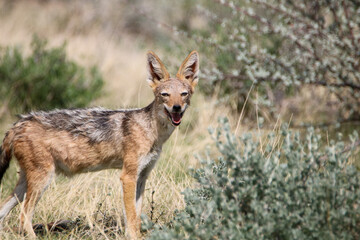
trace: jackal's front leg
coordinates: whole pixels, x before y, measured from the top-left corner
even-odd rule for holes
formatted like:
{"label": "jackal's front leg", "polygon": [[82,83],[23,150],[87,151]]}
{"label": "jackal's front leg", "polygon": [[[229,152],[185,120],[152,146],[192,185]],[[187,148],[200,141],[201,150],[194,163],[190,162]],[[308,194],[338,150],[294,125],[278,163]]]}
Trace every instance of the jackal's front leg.
{"label": "jackal's front leg", "polygon": [[133,174],[125,169],[124,168],[120,178],[122,182],[123,195],[123,199],[125,211],[126,219],[126,232],[125,234],[131,239],[136,239],[139,234],[140,236],[140,231],[138,223],[139,223],[138,218],[141,216],[137,216],[136,209],[135,201],[136,195],[136,186],[137,178],[136,174]]}
{"label": "jackal's front leg", "polygon": [[143,170],[138,176],[137,180],[136,195],[136,211],[138,218],[138,223],[140,230],[141,228],[141,220],[142,202],[144,193],[146,182],[146,181],[153,166],[154,165],[150,165],[150,166],[144,169]]}

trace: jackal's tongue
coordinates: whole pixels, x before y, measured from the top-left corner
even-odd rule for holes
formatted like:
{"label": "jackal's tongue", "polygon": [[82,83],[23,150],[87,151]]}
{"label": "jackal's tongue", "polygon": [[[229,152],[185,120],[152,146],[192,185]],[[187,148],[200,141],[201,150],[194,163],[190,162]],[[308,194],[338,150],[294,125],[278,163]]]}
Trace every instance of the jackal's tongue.
{"label": "jackal's tongue", "polygon": [[171,113],[171,117],[173,122],[176,124],[180,123],[181,121],[181,113]]}

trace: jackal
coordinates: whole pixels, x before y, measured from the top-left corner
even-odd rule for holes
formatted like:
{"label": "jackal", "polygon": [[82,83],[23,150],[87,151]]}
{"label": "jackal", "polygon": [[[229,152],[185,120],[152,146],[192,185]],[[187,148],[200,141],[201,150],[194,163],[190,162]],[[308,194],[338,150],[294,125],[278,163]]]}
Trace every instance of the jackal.
{"label": "jackal", "polygon": [[55,110],[48,112],[34,112],[22,116],[5,135],[0,151],[0,182],[14,154],[20,166],[19,180],[12,194],[2,203],[0,211],[0,224],[8,214],[19,202],[25,200],[24,209],[20,216],[20,228],[30,236],[35,237],[32,225],[32,218],[34,210],[36,204],[56,173],[61,173],[69,176],[80,173],[109,169],[122,169],[120,176],[122,185],[126,231],[126,235],[132,239],[139,236],[141,209],[146,180],[160,155],[162,146],[182,120],[183,115],[190,103],[190,99],[198,82],[199,62],[199,54],[195,51],[191,52],[181,65],[175,77],[171,77],[157,55],[150,51],[147,55],[147,80],[155,95],[154,101],[144,108],[123,110],[108,110],[101,108],[96,108],[65,110]]}

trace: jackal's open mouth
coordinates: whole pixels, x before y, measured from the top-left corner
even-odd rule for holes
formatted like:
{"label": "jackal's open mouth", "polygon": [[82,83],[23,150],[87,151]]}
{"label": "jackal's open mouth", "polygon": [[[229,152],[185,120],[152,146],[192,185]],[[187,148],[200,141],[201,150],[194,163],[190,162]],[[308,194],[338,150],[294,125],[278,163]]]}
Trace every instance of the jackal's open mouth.
{"label": "jackal's open mouth", "polygon": [[174,126],[176,126],[180,125],[182,117],[184,112],[179,113],[175,112],[170,113],[165,107],[165,112],[171,121]]}

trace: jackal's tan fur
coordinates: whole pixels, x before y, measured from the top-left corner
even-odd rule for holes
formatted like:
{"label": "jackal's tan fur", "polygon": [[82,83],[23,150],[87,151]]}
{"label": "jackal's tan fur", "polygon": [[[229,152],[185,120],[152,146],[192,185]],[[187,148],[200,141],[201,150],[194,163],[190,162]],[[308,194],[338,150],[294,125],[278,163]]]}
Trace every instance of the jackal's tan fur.
{"label": "jackal's tan fur", "polygon": [[146,179],[159,157],[163,143],[167,140],[177,125],[181,124],[181,119],[190,102],[190,98],[198,81],[199,57],[197,52],[193,51],[183,62],[175,78],[171,78],[160,59],[151,51],[147,56],[148,75],[147,80],[155,95],[155,100],[145,108],[124,110],[109,110],[98,108],[67,110],[56,110],[49,112],[35,112],[22,116],[6,134],[0,150],[0,182],[9,164],[13,154],[16,157],[21,168],[19,180],[13,192],[3,203],[0,210],[0,223],[2,223],[9,211],[25,198],[24,210],[20,217],[21,227],[29,236],[35,236],[32,226],[32,217],[35,206],[56,172],[71,176],[78,173],[114,168],[122,169],[120,177],[122,184],[124,203],[124,211],[126,218],[126,231],[128,236],[133,239],[139,235],[141,207]]}

